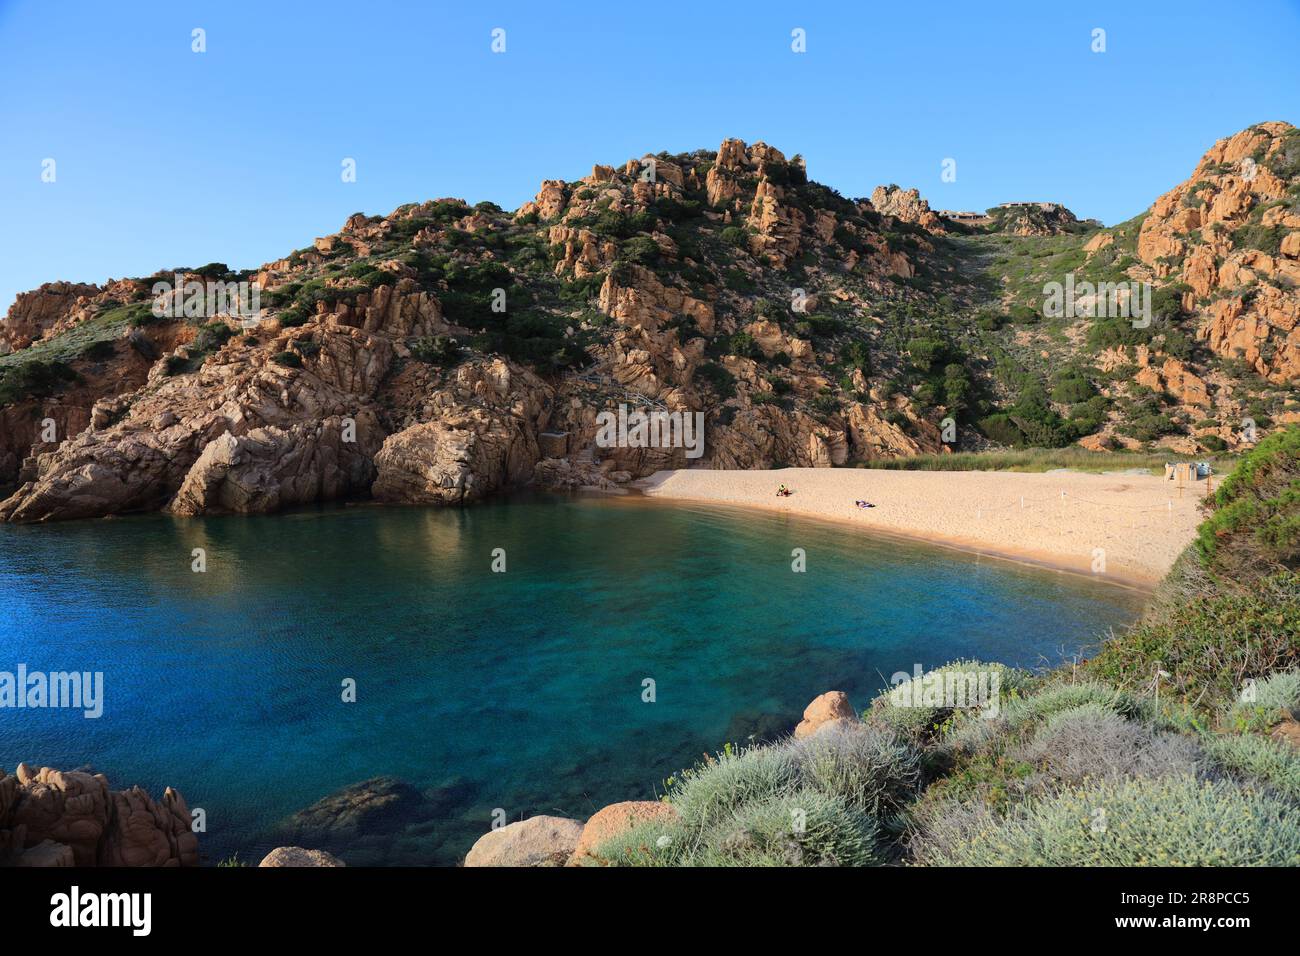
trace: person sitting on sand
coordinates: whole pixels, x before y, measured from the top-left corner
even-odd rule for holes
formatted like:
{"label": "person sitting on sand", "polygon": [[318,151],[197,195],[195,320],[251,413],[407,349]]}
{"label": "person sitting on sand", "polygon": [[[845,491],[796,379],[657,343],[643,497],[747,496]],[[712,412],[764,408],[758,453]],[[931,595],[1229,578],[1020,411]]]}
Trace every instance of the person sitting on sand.
{"label": "person sitting on sand", "polygon": [[781,484],[776,492],[777,496],[789,496],[792,494],[791,490],[787,488],[784,484]]}

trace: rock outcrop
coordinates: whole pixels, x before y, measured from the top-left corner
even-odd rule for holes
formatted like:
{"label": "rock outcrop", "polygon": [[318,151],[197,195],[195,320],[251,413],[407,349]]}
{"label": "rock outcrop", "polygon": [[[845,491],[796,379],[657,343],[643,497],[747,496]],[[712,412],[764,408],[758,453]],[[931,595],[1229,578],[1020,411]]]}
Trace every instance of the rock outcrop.
{"label": "rock outcrop", "polygon": [[1239,359],[1271,382],[1282,384],[1300,381],[1300,212],[1287,198],[1300,180],[1300,132],[1286,122],[1261,123],[1216,143],[1200,160],[1191,177],[1157,199],[1141,226],[1137,244],[1138,257],[1161,279],[1178,275],[1189,288],[1184,304],[1196,311],[1199,320],[1198,335],[1214,353],[1228,359]]}
{"label": "rock outcrop", "polygon": [[933,232],[945,232],[944,222],[930,207],[928,201],[922,197],[917,189],[913,188],[905,190],[896,185],[891,184],[887,186],[877,186],[870,197],[871,204],[881,214],[891,216]]}
{"label": "rock outcrop", "polygon": [[[1279,386],[1300,377],[1300,221],[1289,199],[1300,169],[1296,130],[1274,122],[1255,127],[1214,146],[1189,182],[1166,194],[1120,243],[1121,229],[1099,230],[1056,203],[1004,203],[974,224],[937,215],[917,191],[880,186],[870,199],[847,199],[809,180],[804,162],[764,143],[725,139],[716,151],[649,155],[594,169],[578,182],[543,180],[535,199],[514,212],[448,198],[404,205],[386,216],[352,215],[337,233],[245,274],[212,265],[181,280],[255,281],[262,288],[262,315],[157,315],[150,276],[96,286],[52,283],[19,297],[0,331],[11,353],[0,358],[0,521],[33,522],[167,509],[177,515],[268,512],[312,502],[354,498],[435,505],[465,505],[521,485],[611,488],[666,468],[824,467],[950,450],[939,429],[947,417],[960,423],[961,448],[1028,434],[1006,416],[1013,402],[983,341],[945,313],[988,291],[959,267],[987,265],[973,248],[991,231],[1027,236],[1077,234],[1085,260],[1177,287],[1184,309],[1196,315],[1195,348],[1163,325],[1152,334],[1135,385],[1178,407],[1168,422],[1151,399],[1099,382],[1106,407],[1036,409],[1033,440],[1087,440],[1091,447],[1150,443],[1236,447],[1230,422],[1294,414],[1284,396],[1259,396],[1244,368]],[[1000,336],[1018,354],[1040,356],[1049,391],[1056,366],[1088,370],[1100,350],[1134,365],[1130,340],[1093,347],[1082,321],[1057,339],[1026,327]],[[699,419],[702,442],[604,440],[600,419],[618,411]],[[995,333],[1007,320],[993,302],[977,320]],[[928,370],[916,362],[913,341],[944,359]],[[1200,360],[1206,350],[1223,360],[1214,370]],[[958,230],[964,245],[937,234]]]}
{"label": "rock outcrop", "polygon": [[198,839],[191,829],[191,815],[182,795],[168,787],[159,802],[137,786],[124,791],[112,791],[105,776],[79,771],[63,772],[44,767],[38,771],[21,763],[12,777],[0,772],[0,858],[18,866],[192,866],[198,863]]}
{"label": "rock outcrop", "polygon": [[101,291],[97,285],[59,281],[47,283],[32,291],[19,294],[0,325],[0,338],[12,352],[23,349],[45,336],[46,332],[67,318],[84,298],[92,297]]}

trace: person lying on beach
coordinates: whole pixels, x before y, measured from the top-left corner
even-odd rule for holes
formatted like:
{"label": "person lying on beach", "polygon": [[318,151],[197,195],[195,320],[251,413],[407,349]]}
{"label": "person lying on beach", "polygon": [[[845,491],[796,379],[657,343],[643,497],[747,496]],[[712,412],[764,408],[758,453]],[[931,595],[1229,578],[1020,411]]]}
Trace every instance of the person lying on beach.
{"label": "person lying on beach", "polygon": [[864,500],[858,500],[854,502],[857,508],[873,508],[876,506],[871,503]]}
{"label": "person lying on beach", "polygon": [[779,486],[779,487],[776,493],[778,497],[779,496],[789,496],[793,493],[783,484]]}

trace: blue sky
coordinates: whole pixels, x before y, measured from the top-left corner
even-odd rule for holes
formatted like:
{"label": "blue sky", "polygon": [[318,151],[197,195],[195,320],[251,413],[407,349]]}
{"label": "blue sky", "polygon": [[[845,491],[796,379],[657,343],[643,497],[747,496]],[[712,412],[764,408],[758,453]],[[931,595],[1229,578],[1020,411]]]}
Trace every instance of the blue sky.
{"label": "blue sky", "polygon": [[[867,195],[880,182],[918,187],[936,208],[982,208],[1011,199],[1051,199],[1110,224],[1131,217],[1186,175],[1213,141],[1264,119],[1300,120],[1300,3],[1270,0],[1229,5],[1197,2],[845,3],[360,3],[0,2],[0,311],[21,291],[53,279],[94,281],[216,261],[252,268],[337,229],[351,212],[384,213],[405,202],[451,195],[513,208],[533,195],[541,178],[579,179],[596,162],[617,163],[649,151],[715,148],[724,136],[763,141],[806,157],[810,175],[849,196]],[[807,53],[791,53],[791,29],[806,30]],[[191,52],[191,30],[206,29],[207,53]],[[506,29],[506,53],[491,53],[491,30]],[[357,160],[357,182],[340,181],[344,157]],[[1091,52],[1091,31],[1106,29],[1106,53]],[[940,182],[941,163],[957,160],[957,181]],[[56,182],[40,181],[46,158],[56,160]]]}

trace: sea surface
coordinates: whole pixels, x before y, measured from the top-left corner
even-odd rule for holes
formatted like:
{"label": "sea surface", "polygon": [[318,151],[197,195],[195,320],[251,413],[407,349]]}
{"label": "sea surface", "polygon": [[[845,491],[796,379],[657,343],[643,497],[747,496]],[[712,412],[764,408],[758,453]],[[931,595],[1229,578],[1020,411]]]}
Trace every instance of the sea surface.
{"label": "sea surface", "polygon": [[[378,776],[395,776],[420,794],[339,839],[332,848],[354,864],[455,864],[498,815],[514,820],[541,812],[582,818],[611,801],[654,798],[666,776],[725,743],[788,733],[812,697],[839,688],[861,709],[894,673],[971,657],[1033,667],[1054,665],[1137,618],[1146,595],[1090,579],[893,539],[794,517],[653,502],[642,498],[537,497],[456,510],[353,506],[268,516],[179,519],[157,516],[0,528],[0,670],[103,672],[103,716],[93,720],[71,710],[0,709],[0,764],[10,772],[19,763],[104,771],[114,786],[177,787],[207,818],[200,842],[205,861],[256,860],[284,836],[284,819],[339,789]],[[792,571],[795,548],[805,554],[806,571]],[[195,549],[202,549],[207,570],[195,572]],[[344,701],[347,680],[355,681],[355,702]]]}

